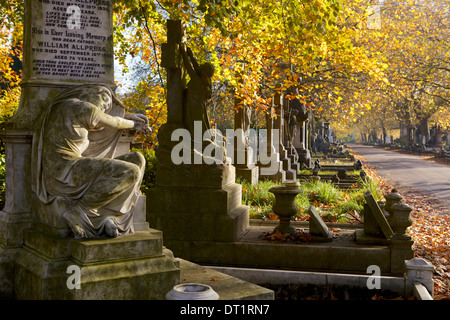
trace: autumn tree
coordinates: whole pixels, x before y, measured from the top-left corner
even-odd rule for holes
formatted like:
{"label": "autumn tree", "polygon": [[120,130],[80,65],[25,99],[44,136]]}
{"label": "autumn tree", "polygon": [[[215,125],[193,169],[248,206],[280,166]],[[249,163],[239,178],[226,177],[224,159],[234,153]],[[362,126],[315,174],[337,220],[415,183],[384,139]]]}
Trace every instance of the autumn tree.
{"label": "autumn tree", "polygon": [[[450,4],[448,0],[418,0],[416,1],[384,1],[379,3],[380,20],[380,30],[367,34],[367,41],[364,45],[367,51],[382,57],[380,61],[387,81],[377,81],[368,84],[358,99],[360,104],[366,101],[372,110],[365,114],[360,113],[360,117],[367,117],[366,124],[375,115],[379,118],[388,119],[388,128],[400,128],[406,133],[411,129],[417,127],[421,128],[420,142],[423,136],[428,141],[428,121],[436,114],[448,116],[434,117],[437,123],[444,127],[449,127],[450,119],[445,111],[449,108],[449,89],[448,84],[449,70],[449,51],[448,41],[449,37],[448,12]],[[377,130],[386,130],[386,126],[380,125]]]}
{"label": "autumn tree", "polygon": [[3,18],[0,24],[0,110],[0,117],[10,117],[18,107],[21,91],[19,85],[21,78],[21,72],[22,48],[21,48],[23,32],[23,28],[21,19],[23,12],[23,4],[16,1],[9,2],[2,0],[0,3],[0,14]]}

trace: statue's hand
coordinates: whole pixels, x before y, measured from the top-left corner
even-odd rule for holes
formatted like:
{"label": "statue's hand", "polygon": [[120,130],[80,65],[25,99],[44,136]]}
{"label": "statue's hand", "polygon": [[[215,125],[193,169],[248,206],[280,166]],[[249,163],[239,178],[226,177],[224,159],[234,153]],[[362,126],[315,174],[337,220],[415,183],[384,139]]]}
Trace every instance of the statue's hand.
{"label": "statue's hand", "polygon": [[134,129],[147,135],[152,133],[152,129],[150,128],[148,124],[141,120],[137,120],[131,119],[134,123]]}
{"label": "statue's hand", "polygon": [[147,117],[145,115],[141,114],[132,114],[126,113],[128,114],[125,114],[124,118],[130,120],[135,121],[139,121],[143,122],[148,125],[149,121]]}

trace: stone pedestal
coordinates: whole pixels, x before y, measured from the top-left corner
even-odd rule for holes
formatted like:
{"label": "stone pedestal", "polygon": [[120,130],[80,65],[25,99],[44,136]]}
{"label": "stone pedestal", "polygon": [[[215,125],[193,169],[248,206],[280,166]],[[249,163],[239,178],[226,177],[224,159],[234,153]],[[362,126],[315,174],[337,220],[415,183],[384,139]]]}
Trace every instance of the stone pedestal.
{"label": "stone pedestal", "polygon": [[[273,105],[268,112],[270,113],[266,115],[266,121],[267,133],[265,141],[265,150],[260,149],[259,154],[259,159],[258,163],[259,171],[259,175],[260,179],[265,179],[275,181],[280,181],[282,182],[286,180],[286,174],[283,169],[283,165],[280,160],[280,156],[275,146],[279,138],[280,131],[274,131],[274,120],[272,117]],[[263,154],[271,161],[269,163],[263,162],[261,158],[262,158]],[[262,141],[260,136],[260,148]],[[260,135],[264,131],[260,130]]]}
{"label": "stone pedestal", "polygon": [[311,154],[309,150],[301,148],[297,148],[296,150],[298,155],[298,162],[300,167],[309,168],[313,167],[312,166],[312,163]]}
{"label": "stone pedestal", "polygon": [[115,238],[92,240],[76,240],[72,238],[60,238],[49,235],[37,229],[29,229],[25,232],[24,245],[17,258],[15,286],[15,294],[18,299],[33,300],[61,299],[68,300],[99,300],[164,299],[165,295],[172,287],[180,282],[180,272],[171,252],[162,246],[162,235],[160,231],[151,229],[139,232],[132,235]]}
{"label": "stone pedestal", "polygon": [[23,243],[23,231],[31,225],[32,215],[32,210],[29,197],[29,185],[32,132],[26,131],[15,131],[9,130],[0,135],[5,145],[6,161],[5,165],[6,169],[6,186],[5,195],[6,201],[5,206],[0,213],[0,298],[14,298],[15,261]]}
{"label": "stone pedestal", "polygon": [[257,184],[259,180],[259,169],[256,165],[252,164],[254,165],[250,165],[247,167],[236,167],[236,177],[238,177],[250,183],[251,184]]}
{"label": "stone pedestal", "polygon": [[[147,219],[151,226],[163,231],[165,244],[171,248],[171,240],[195,241],[236,241],[247,231],[249,224],[248,207],[242,204],[242,186],[235,183],[235,169],[232,165],[224,164],[222,165],[161,165],[157,174],[157,185],[148,192],[147,199]],[[183,253],[174,251],[176,255],[183,257]]]}

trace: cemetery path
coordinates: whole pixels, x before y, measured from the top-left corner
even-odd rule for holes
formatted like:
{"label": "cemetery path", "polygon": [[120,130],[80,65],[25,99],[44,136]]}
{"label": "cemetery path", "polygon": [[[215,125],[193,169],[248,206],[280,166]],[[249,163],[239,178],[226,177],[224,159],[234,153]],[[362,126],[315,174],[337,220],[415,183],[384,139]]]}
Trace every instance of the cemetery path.
{"label": "cemetery path", "polygon": [[443,165],[435,162],[422,159],[418,156],[404,154],[385,150],[371,146],[355,144],[348,144],[348,147],[352,149],[354,153],[366,159],[366,163],[374,168],[380,176],[388,180],[399,189],[400,194],[404,190],[410,191],[432,196],[442,202],[441,205],[448,209],[443,211],[450,214],[450,166]]}

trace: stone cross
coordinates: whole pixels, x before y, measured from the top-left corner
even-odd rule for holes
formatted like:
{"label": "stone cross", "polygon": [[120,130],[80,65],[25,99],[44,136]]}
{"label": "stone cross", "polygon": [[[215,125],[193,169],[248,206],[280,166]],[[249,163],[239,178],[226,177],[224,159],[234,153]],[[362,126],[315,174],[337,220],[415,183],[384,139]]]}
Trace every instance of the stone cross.
{"label": "stone cross", "polygon": [[161,64],[167,71],[167,106],[168,110],[167,119],[167,123],[180,123],[180,128],[183,121],[183,93],[186,86],[186,71],[183,66],[182,56],[180,52],[180,46],[186,46],[186,27],[184,21],[178,20],[167,20],[167,43],[162,44],[162,51]]}

